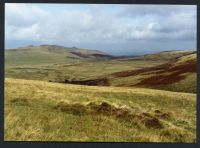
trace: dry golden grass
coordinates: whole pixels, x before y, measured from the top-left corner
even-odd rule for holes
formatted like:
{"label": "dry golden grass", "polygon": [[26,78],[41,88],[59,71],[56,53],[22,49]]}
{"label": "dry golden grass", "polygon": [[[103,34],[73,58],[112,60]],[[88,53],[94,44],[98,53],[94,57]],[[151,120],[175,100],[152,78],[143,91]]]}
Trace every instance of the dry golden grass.
{"label": "dry golden grass", "polygon": [[194,54],[190,54],[179,58],[179,59],[175,64],[174,62],[174,66],[180,65],[183,64],[188,61],[193,60],[197,60],[197,55],[195,52]]}
{"label": "dry golden grass", "polygon": [[[40,81],[15,79],[7,78],[5,82],[5,133],[4,137],[7,142],[12,140],[19,141],[27,140],[30,141],[90,141],[113,142],[187,142],[192,143],[196,141],[196,94],[182,93],[166,91],[140,88],[104,87],[84,86],[44,82]],[[128,114],[124,113],[118,117],[118,112],[115,114],[109,114],[106,112],[109,106],[112,106],[111,110],[118,110],[123,111],[127,110]],[[102,102],[106,102],[108,105],[103,112],[99,112]],[[88,104],[96,104],[96,108],[94,109],[88,106]],[[158,122],[162,126],[157,126]]]}

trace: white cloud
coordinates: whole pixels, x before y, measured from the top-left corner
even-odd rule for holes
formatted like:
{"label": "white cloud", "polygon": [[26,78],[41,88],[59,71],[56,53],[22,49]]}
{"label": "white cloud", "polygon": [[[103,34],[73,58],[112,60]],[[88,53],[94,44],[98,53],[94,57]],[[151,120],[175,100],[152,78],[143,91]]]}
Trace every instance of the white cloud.
{"label": "white cloud", "polygon": [[175,44],[175,40],[179,41],[191,41],[196,42],[196,13],[195,6],[175,6],[131,5],[116,5],[112,7],[107,5],[67,5],[61,9],[54,12],[51,6],[44,7],[44,5],[30,4],[6,4],[6,40],[16,40],[20,41],[25,40],[41,42],[46,43],[80,45],[105,43],[105,44],[124,44],[132,42],[136,42],[139,40],[158,42],[163,41],[174,41],[170,44]]}

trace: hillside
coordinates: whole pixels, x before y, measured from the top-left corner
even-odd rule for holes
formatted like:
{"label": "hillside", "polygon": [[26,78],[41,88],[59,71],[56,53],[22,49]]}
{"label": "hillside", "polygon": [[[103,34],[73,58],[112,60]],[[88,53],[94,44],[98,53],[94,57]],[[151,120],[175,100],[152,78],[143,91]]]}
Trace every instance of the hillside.
{"label": "hillside", "polygon": [[170,60],[178,58],[184,56],[192,54],[195,54],[196,52],[197,51],[187,50],[173,50],[171,51],[164,51],[156,53],[149,54],[145,54],[145,55],[134,58],[133,59],[149,60]]}
{"label": "hillside", "polygon": [[5,73],[7,78],[14,78],[34,80],[39,80],[62,83],[66,83],[97,86],[110,86],[137,87],[161,89],[182,92],[187,92],[196,93],[196,73],[197,69],[196,64],[197,63],[195,51],[186,50],[174,51],[166,51],[132,58],[128,57],[119,58],[111,56],[99,51],[94,50],[82,49],[74,47],[70,48],[53,45],[43,45],[39,46],[31,46],[18,49],[6,50],[6,66]]}
{"label": "hillside", "polygon": [[70,48],[61,46],[53,45],[42,45],[40,46],[29,46],[21,48],[15,49],[9,49],[5,50],[5,60],[7,65],[37,65],[44,64],[61,63],[65,63],[76,62],[91,59],[100,59],[98,60],[105,59],[113,57],[107,54],[96,50],[82,49],[74,47]]}
{"label": "hillside", "polygon": [[[165,61],[148,61],[148,65],[144,64],[147,62],[146,60],[142,61],[143,60],[133,61],[129,60],[125,61],[98,51],[92,50],[87,50],[75,48],[65,48],[58,46],[52,46],[45,45],[41,46],[35,47],[31,47],[19,49],[6,50],[5,55],[5,62],[6,66],[5,69],[5,73],[6,77],[15,78],[26,79],[39,80],[59,82],[63,82],[66,80],[75,80],[73,81],[81,80],[97,78],[103,75],[106,75],[123,70],[136,69],[143,67],[148,67],[157,65],[162,63]],[[122,58],[125,59],[125,57]]]}
{"label": "hillside", "polygon": [[5,122],[4,141],[27,141],[84,141],[95,142],[99,141],[106,142],[177,142],[187,142],[192,143],[196,141],[196,95],[188,93],[181,93],[150,89],[138,88],[131,89],[119,87],[102,87],[52,83],[32,80],[8,79],[5,79]]}
{"label": "hillside", "polygon": [[[93,85],[108,86],[133,87],[138,86],[136,87],[151,88],[167,90],[182,92],[185,92],[196,93],[197,67],[197,60],[196,53],[192,52],[181,56],[181,55],[175,57],[177,58],[173,58],[168,62],[164,62],[164,64],[158,64],[153,65],[151,60],[146,60],[142,61],[140,58],[140,64],[146,65],[148,63],[149,65],[145,67],[135,67],[121,72],[119,68],[117,73],[116,72],[109,74],[103,74],[97,77],[91,79],[91,78],[86,79],[82,80],[76,80],[78,79],[72,80],[66,79],[63,83],[68,83],[86,85],[90,85],[95,86]],[[157,62],[162,63],[161,61],[156,60]],[[138,61],[134,61],[134,63],[137,62],[138,64]]]}
{"label": "hillside", "polygon": [[182,56],[173,59],[169,62],[155,66],[134,70],[122,71],[114,73],[109,77],[112,86],[126,86],[130,87],[133,86],[142,87],[146,87],[176,91],[187,92],[191,92],[195,93],[196,92],[197,68],[197,58],[196,53],[193,53]]}
{"label": "hillside", "polygon": [[114,57],[98,51],[92,50],[82,49],[74,47],[70,48],[53,45],[43,45],[41,46],[30,46],[25,48],[6,50],[5,83],[5,127],[4,134],[5,141],[68,141],[101,142],[181,142],[194,143],[196,140],[196,92],[197,56],[195,51],[172,51],[156,53],[137,57]]}

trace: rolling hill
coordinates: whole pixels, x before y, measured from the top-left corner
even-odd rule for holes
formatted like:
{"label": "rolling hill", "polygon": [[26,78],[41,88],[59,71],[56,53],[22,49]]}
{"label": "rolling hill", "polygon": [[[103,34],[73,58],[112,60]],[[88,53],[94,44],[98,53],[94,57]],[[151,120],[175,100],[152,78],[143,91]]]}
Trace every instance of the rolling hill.
{"label": "rolling hill", "polygon": [[140,59],[153,60],[169,60],[178,58],[184,56],[196,53],[196,51],[186,50],[174,50],[170,51],[164,51],[156,53],[150,54],[146,54],[142,56],[136,57],[136,59]]}
{"label": "rolling hill", "polygon": [[[166,57],[169,56],[170,61],[163,64],[159,64],[154,66],[148,66],[131,70],[120,71],[109,74],[103,74],[97,77],[90,79],[92,78],[81,80],[69,80],[67,79],[62,82],[66,83],[86,85],[96,86],[94,85],[105,86],[111,86],[130,87],[134,87],[153,88],[167,90],[182,92],[187,92],[196,93],[197,67],[197,60],[196,53],[192,51],[178,51],[177,55],[173,52],[167,54]],[[146,63],[150,63],[153,60],[147,59],[142,60],[141,56],[139,60],[140,61],[141,60],[144,65],[144,60]],[[157,59],[156,61],[155,59],[153,61],[161,62]],[[154,53],[151,58],[155,57]],[[163,56],[163,53],[160,54]],[[172,55],[171,57],[168,55]],[[155,55],[158,56],[158,54]],[[135,62],[137,61],[136,59]]]}
{"label": "rolling hill", "polygon": [[82,49],[74,47],[70,48],[53,45],[42,45],[40,46],[31,46],[18,49],[6,50],[6,77],[24,79],[41,80],[54,82],[87,85],[114,86],[133,87],[138,86],[136,87],[152,88],[184,92],[196,92],[196,69],[197,71],[196,62],[196,52],[189,50],[171,51],[167,51],[136,57],[114,57],[105,53],[94,50]]}
{"label": "rolling hill", "polygon": [[155,66],[134,70],[122,71],[114,73],[112,75],[110,78],[111,83],[114,83],[113,86],[127,86],[132,87],[130,86],[144,87],[162,89],[174,91],[189,92],[196,92],[197,68],[197,60],[196,53],[190,52],[192,53],[188,54],[171,59],[171,61],[166,63]]}
{"label": "rolling hill", "polygon": [[43,64],[62,63],[67,63],[74,62],[91,59],[99,59],[97,60],[112,58],[112,56],[102,52],[96,50],[82,49],[74,47],[70,48],[61,46],[53,45],[41,45],[39,46],[29,46],[16,49],[7,49],[5,52],[5,56],[6,64],[9,65],[38,65]]}

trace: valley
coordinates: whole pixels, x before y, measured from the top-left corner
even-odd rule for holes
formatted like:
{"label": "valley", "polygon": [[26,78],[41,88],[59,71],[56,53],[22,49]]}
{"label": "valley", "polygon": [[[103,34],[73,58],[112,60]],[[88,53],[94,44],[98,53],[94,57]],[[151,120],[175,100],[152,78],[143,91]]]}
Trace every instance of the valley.
{"label": "valley", "polygon": [[43,45],[39,46],[29,46],[17,49],[6,49],[5,55],[5,140],[10,141],[14,140],[21,141],[25,140],[32,141],[78,141],[135,142],[181,142],[194,143],[196,140],[196,94],[197,56],[196,51],[188,50],[178,50],[166,51],[138,56],[119,57],[111,55],[95,50],[83,49],[75,47],[65,47],[54,45]]}

